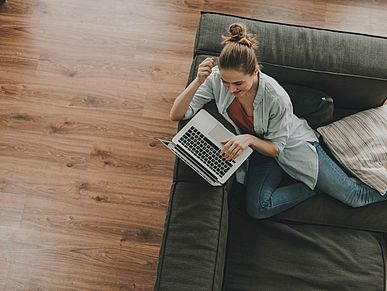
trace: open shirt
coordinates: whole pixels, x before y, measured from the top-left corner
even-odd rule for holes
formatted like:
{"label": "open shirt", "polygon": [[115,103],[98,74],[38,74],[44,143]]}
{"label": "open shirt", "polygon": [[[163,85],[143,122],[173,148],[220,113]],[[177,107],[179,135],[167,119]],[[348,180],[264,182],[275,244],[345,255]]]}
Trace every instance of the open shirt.
{"label": "open shirt", "polygon": [[[304,119],[298,118],[293,112],[293,107],[289,96],[285,90],[271,77],[259,71],[259,84],[256,96],[253,102],[253,116],[255,135],[260,138],[270,141],[277,146],[279,153],[275,159],[283,170],[295,179],[302,182],[312,189],[316,186],[318,173],[318,159],[316,149],[310,142],[318,142],[317,136]],[[227,87],[223,85],[218,67],[216,65],[212,70],[212,72],[198,89],[194,95],[186,113],[183,119],[188,119],[192,117],[208,102],[215,100],[219,113],[229,122],[233,125],[237,133],[241,134],[240,130],[228,115],[227,108],[231,104],[235,97]],[[248,165],[248,161],[240,167],[236,173],[236,180],[244,185]]]}

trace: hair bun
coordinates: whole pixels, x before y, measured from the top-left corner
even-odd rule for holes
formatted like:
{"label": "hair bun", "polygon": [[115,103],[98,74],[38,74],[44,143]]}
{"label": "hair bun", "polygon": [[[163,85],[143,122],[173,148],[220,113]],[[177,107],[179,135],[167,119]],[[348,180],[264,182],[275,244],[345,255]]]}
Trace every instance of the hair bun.
{"label": "hair bun", "polygon": [[255,48],[257,43],[256,39],[255,38],[253,34],[247,33],[247,29],[245,25],[240,23],[234,23],[229,26],[228,31],[228,36],[223,36],[224,42],[223,40],[223,44],[236,43],[247,46],[250,48]]}
{"label": "hair bun", "polygon": [[231,38],[235,39],[237,41],[244,37],[245,37],[246,32],[246,28],[243,25],[239,23],[234,23],[229,26],[228,32]]}

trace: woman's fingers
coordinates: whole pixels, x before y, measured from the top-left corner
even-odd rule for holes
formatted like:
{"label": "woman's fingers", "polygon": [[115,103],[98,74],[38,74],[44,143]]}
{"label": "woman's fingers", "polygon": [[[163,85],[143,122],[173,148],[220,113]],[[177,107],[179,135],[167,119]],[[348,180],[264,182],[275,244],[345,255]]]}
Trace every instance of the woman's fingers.
{"label": "woman's fingers", "polygon": [[229,140],[223,141],[224,145],[221,150],[220,154],[226,159],[229,160],[237,158],[243,151],[244,149],[244,145],[239,142],[235,140],[231,139]]}
{"label": "woman's fingers", "polygon": [[200,81],[202,82],[211,74],[213,66],[214,66],[214,60],[211,58],[206,58],[200,65],[199,64],[197,76],[198,75]]}
{"label": "woman's fingers", "polygon": [[201,63],[205,62],[209,62],[208,63],[214,64],[214,58],[210,57],[208,57]]}
{"label": "woman's fingers", "polygon": [[221,142],[223,145],[223,147],[221,149],[220,153],[221,155],[226,154],[226,151],[227,153],[230,146],[232,143],[232,141],[230,140],[226,140]]}
{"label": "woman's fingers", "polygon": [[210,58],[208,58],[204,60],[199,66],[199,68],[202,67],[207,67],[211,69],[212,69],[212,68],[214,65],[214,60]]}
{"label": "woman's fingers", "polygon": [[198,68],[198,71],[209,71],[211,74],[212,68],[212,67],[208,65],[204,65],[206,66],[202,66]]}
{"label": "woman's fingers", "polygon": [[236,149],[228,155],[227,159],[229,160],[233,160],[237,158],[242,151],[242,150],[238,148]]}
{"label": "woman's fingers", "polygon": [[241,147],[236,143],[232,140],[229,140],[223,147],[221,150],[221,154],[225,157],[224,158],[228,160],[236,158],[239,152],[241,152]]}
{"label": "woman's fingers", "polygon": [[229,156],[230,156],[231,159],[234,159],[237,155],[237,154],[240,150],[240,148],[239,147],[235,147],[231,152]]}
{"label": "woman's fingers", "polygon": [[205,59],[201,64],[200,62],[199,67],[203,67],[207,66],[211,68],[214,66],[214,60],[209,58]]}
{"label": "woman's fingers", "polygon": [[205,74],[203,73],[211,74],[212,70],[210,68],[204,67],[206,68],[199,68],[198,73],[200,73]]}
{"label": "woman's fingers", "polygon": [[233,151],[228,154],[225,158],[228,160],[233,160],[235,159],[242,153],[243,149],[239,148],[235,148]]}
{"label": "woman's fingers", "polygon": [[249,145],[249,135],[243,134],[245,135],[238,135],[224,140],[220,142],[223,146],[220,151],[220,154],[225,158],[229,160],[234,159],[240,155]]}
{"label": "woman's fingers", "polygon": [[230,156],[237,148],[237,145],[234,143],[233,143],[228,147],[227,152]]}

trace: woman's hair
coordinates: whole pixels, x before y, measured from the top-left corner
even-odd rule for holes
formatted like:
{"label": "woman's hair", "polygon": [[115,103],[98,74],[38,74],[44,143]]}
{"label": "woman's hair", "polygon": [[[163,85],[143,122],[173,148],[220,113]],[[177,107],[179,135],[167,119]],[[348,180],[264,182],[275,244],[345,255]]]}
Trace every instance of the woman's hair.
{"label": "woman's hair", "polygon": [[240,71],[246,74],[252,75],[256,69],[258,62],[254,50],[257,46],[257,41],[254,35],[247,32],[247,27],[243,24],[238,23],[234,23],[229,26],[228,31],[228,36],[222,36],[224,40],[222,43],[224,46],[221,52],[219,59],[219,67],[222,69],[231,69]]}

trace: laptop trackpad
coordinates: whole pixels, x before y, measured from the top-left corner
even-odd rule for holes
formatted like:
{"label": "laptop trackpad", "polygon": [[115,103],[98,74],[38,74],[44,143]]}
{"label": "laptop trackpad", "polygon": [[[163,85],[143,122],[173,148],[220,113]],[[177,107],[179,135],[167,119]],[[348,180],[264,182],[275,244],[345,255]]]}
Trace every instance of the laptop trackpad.
{"label": "laptop trackpad", "polygon": [[224,140],[233,136],[234,136],[232,133],[227,130],[221,125],[217,124],[209,133],[209,135],[213,140],[218,142],[219,143]]}

